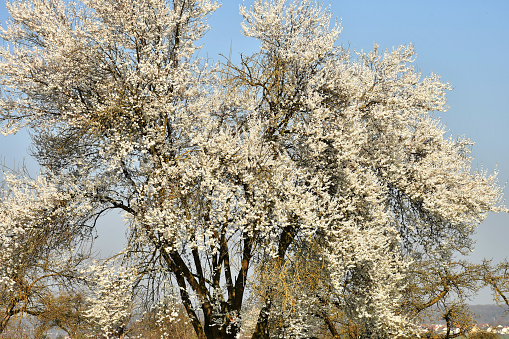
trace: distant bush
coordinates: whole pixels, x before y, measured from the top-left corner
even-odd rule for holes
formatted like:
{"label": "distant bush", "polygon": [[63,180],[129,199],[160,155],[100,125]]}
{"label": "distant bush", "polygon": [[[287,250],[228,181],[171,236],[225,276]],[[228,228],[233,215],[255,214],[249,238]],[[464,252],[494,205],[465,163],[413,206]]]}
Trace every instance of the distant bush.
{"label": "distant bush", "polygon": [[468,338],[471,339],[496,339],[500,337],[498,334],[489,332],[480,331],[478,332],[477,332],[469,334]]}

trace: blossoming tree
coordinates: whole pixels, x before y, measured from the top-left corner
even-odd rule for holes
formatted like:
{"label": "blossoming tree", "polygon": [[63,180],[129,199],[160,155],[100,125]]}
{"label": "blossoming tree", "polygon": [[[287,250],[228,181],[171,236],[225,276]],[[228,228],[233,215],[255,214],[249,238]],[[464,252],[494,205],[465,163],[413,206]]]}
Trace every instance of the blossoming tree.
{"label": "blossoming tree", "polygon": [[0,192],[0,334],[4,331],[12,318],[21,317],[27,314],[38,317],[44,315],[51,310],[50,301],[54,299],[58,290],[65,291],[80,277],[79,270],[88,259],[88,252],[81,250],[78,241],[90,233],[79,226],[80,207],[66,203],[66,195],[62,193],[43,177],[33,180],[17,176],[12,173],[6,173],[3,186]]}
{"label": "blossoming tree", "polygon": [[[303,250],[313,247],[313,262],[321,261],[328,292],[309,289],[296,303],[298,312],[283,312],[274,300],[274,286],[265,286],[264,300],[258,307],[251,333],[254,339],[271,337],[270,316],[279,312],[284,325],[277,330],[290,337],[312,337],[317,323],[323,322],[334,335],[334,323],[326,315],[332,304],[361,327],[365,338],[404,336],[414,330],[411,311],[402,307],[403,292],[414,264],[431,257],[446,262],[456,253],[469,250],[472,244],[470,237],[487,212],[499,210],[501,192],[494,175],[470,171],[470,141],[449,139],[433,114],[446,109],[445,91],[449,89],[435,74],[423,78],[412,66],[414,49],[404,45],[381,53],[376,46],[372,52],[353,55],[336,44],[341,27],[332,24],[329,11],[311,1],[256,0],[251,8],[241,8],[244,34],[260,41],[260,51],[236,64],[210,66],[195,57],[196,42],[206,32],[205,18],[218,6],[208,0],[84,0],[80,2],[57,0],[22,0],[8,3],[12,19],[1,33],[6,45],[0,50],[1,87],[0,114],[4,134],[27,128],[33,137],[34,155],[43,169],[41,176],[52,182],[69,206],[80,206],[81,227],[93,226],[96,219],[110,209],[123,210],[129,229],[126,262],[134,263],[142,286],[152,287],[154,303],[164,300],[157,287],[171,285],[179,296],[198,338],[235,338],[246,320],[247,300],[251,267],[263,263],[279,269]],[[302,312],[314,309],[313,323]]]}

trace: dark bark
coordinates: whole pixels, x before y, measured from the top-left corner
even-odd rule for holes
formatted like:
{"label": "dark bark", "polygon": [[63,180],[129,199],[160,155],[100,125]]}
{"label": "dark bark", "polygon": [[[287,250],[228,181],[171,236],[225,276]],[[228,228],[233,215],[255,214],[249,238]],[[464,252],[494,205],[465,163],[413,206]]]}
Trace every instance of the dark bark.
{"label": "dark bark", "polygon": [[8,323],[12,316],[19,312],[19,310],[15,310],[16,303],[15,302],[11,302],[4,313],[2,319],[0,323],[0,334],[4,331],[8,324]]}
{"label": "dark bark", "polygon": [[340,336],[333,322],[330,318],[328,314],[325,312],[323,312],[322,318],[323,318],[326,325],[329,331],[334,339],[339,338],[340,338]]}

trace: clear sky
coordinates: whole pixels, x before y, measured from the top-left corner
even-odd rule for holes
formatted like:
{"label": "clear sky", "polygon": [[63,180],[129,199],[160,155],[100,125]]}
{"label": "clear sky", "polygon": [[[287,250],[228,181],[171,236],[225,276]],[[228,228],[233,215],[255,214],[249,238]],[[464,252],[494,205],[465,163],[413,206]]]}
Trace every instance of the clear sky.
{"label": "clear sky", "polygon": [[[439,74],[454,87],[448,95],[449,111],[439,117],[453,136],[464,135],[475,141],[473,167],[481,166],[489,171],[498,170],[500,184],[504,185],[509,179],[509,22],[506,17],[509,11],[509,1],[499,0],[470,1],[466,0],[391,1],[367,0],[354,1],[340,0],[330,0],[331,12],[342,24],[343,30],[338,43],[353,50],[371,50],[375,41],[383,49],[404,44],[413,44],[417,52],[416,66],[426,75],[432,72]],[[210,29],[203,41],[204,46],[199,55],[220,61],[219,54],[230,55],[236,59],[240,53],[249,54],[258,48],[256,41],[242,36],[240,24],[241,20],[238,9],[243,0],[224,0],[221,8],[209,19]],[[483,258],[492,258],[497,261],[509,256],[509,214],[491,215],[481,224],[475,237],[477,241],[476,249],[472,255],[472,260],[479,261]],[[35,168],[26,151],[30,141],[25,132],[14,136],[0,137],[0,157],[5,164],[11,166],[25,159],[31,168]],[[118,237],[118,227],[111,231],[112,225],[99,233],[103,239],[99,244],[121,243]],[[475,303],[491,303],[490,293],[485,291],[471,302]],[[3,24],[8,15],[5,6],[5,0],[0,0],[0,19]],[[509,199],[509,189],[506,185],[505,196]],[[245,0],[248,7],[252,1]]]}

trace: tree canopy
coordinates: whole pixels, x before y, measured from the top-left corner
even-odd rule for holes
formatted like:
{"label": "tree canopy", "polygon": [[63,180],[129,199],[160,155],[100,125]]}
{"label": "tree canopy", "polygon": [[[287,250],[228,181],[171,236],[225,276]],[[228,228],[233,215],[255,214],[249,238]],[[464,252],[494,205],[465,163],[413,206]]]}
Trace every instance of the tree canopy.
{"label": "tree canopy", "polygon": [[[128,226],[128,245],[120,254],[118,281],[103,280],[111,274],[97,274],[98,285],[116,284],[119,307],[136,296],[149,312],[175,299],[181,302],[198,338],[235,338],[241,331],[255,338],[284,337],[313,337],[323,329],[339,337],[341,324],[355,327],[355,335],[367,338],[393,338],[416,334],[418,315],[449,291],[455,256],[471,250],[473,232],[489,211],[504,211],[496,175],[471,169],[470,140],[448,138],[436,115],[446,110],[446,93],[451,87],[434,74],[423,77],[414,67],[414,46],[399,46],[390,51],[351,52],[337,43],[342,28],[333,22],[328,8],[310,1],[256,0],[250,8],[241,7],[243,34],[259,41],[259,53],[241,57],[239,64],[228,61],[211,65],[196,57],[197,42],[207,30],[206,19],[219,5],[208,0],[20,0],[7,3],[12,18],[0,35],[6,43],[0,50],[0,118],[2,131],[8,135],[26,127],[32,136],[33,154],[42,168],[38,179],[12,178],[2,201],[0,228],[2,263],[13,259],[27,230],[40,229],[52,234],[43,245],[63,244],[72,251],[106,211],[121,210]],[[120,323],[129,306],[118,312],[100,305],[113,297],[98,291],[92,311],[106,332],[113,332],[110,316]],[[11,283],[10,271],[2,269],[1,283]],[[447,283],[426,280],[426,273],[444,278]],[[305,282],[314,273],[315,283]]]}

